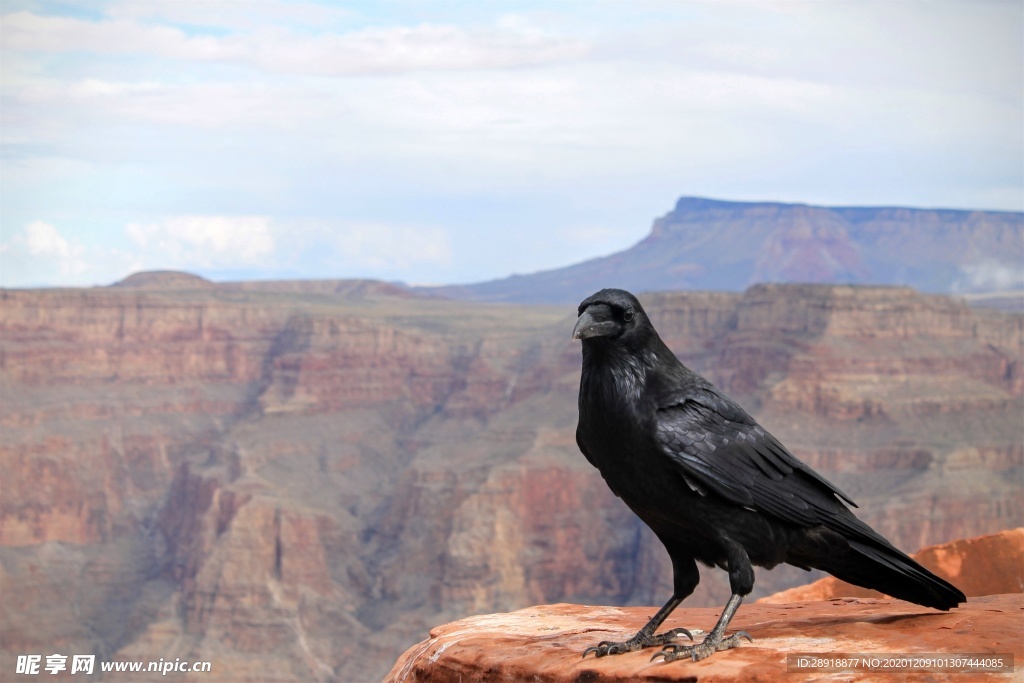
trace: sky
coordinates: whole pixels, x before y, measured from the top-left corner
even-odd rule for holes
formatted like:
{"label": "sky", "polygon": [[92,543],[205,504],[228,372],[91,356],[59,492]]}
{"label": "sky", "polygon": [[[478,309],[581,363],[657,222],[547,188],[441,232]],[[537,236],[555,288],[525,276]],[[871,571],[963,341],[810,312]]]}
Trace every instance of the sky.
{"label": "sky", "polygon": [[566,265],[631,247],[684,195],[736,200],[1008,210],[1024,210],[1024,3],[913,1],[700,2],[583,0],[531,2],[327,2],[143,0],[4,0],[0,5],[0,286],[103,286],[140,270],[182,269],[216,280],[369,277],[420,285],[475,282]]}

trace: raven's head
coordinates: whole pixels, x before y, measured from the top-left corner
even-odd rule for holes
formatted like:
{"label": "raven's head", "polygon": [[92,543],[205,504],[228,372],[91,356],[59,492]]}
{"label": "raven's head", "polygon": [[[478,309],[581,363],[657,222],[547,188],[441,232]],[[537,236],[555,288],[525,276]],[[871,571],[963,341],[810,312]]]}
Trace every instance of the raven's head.
{"label": "raven's head", "polygon": [[597,340],[627,345],[642,344],[652,329],[645,312],[636,297],[627,291],[618,289],[603,289],[584,300],[580,305],[578,311],[579,317],[572,334],[572,339],[589,340]]}

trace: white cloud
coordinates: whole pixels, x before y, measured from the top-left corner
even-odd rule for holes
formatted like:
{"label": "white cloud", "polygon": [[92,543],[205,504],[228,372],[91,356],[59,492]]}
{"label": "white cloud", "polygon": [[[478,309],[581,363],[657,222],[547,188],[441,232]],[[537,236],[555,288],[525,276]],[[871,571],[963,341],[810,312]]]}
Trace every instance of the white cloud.
{"label": "white cloud", "polygon": [[[902,88],[902,73],[927,69],[917,54],[877,39],[903,26],[903,11],[782,6],[694,5],[703,21],[669,21],[607,38],[584,29],[570,35],[519,15],[499,16],[488,25],[464,26],[442,23],[339,29],[337,22],[312,33],[270,23],[245,24],[237,13],[211,20],[234,29],[217,35],[188,35],[183,29],[151,23],[180,11],[179,21],[202,24],[204,15],[188,2],[172,12],[167,3],[115,4],[107,20],[92,21],[19,12],[4,17],[5,52],[76,50],[164,56],[182,63],[214,61],[247,64],[266,71],[324,75],[363,74],[360,79],[274,78],[211,81],[199,72],[185,79],[113,80],[114,69],[64,81],[38,79],[8,88],[6,139],[52,139],[75,150],[66,156],[113,154],[123,143],[89,146],[80,129],[110,120],[203,128],[236,128],[230,137],[251,136],[246,151],[278,156],[321,155],[336,160],[367,160],[445,187],[505,187],[637,172],[678,176],[742,170],[753,160],[773,166],[780,158],[824,154],[826,149],[888,148],[908,156],[928,146],[962,158],[964,150],[980,150],[995,130],[1020,130],[1018,104],[963,97],[964,69],[947,83],[930,71],[923,88]],[[1005,88],[1012,73],[972,55],[987,80]],[[304,15],[313,8],[246,2],[256,13],[284,12]],[[439,158],[458,168],[473,166],[473,174],[437,172]],[[985,21],[967,16],[964,33],[970,38]],[[828,54],[830,81],[813,55],[816,49]],[[930,19],[937,36],[951,33],[949,27]],[[1020,135],[997,147],[1020,150]],[[1004,55],[1006,39],[1000,36],[993,54]],[[923,50],[939,39],[915,37]],[[892,61],[882,66],[876,54],[881,49]],[[544,63],[544,70],[507,69]],[[750,17],[769,20],[770,32]],[[856,28],[843,33],[840,20]]]}
{"label": "white cloud", "polygon": [[159,21],[198,27],[237,30],[246,30],[269,24],[318,29],[353,18],[354,12],[340,7],[309,2],[288,2],[284,3],[265,0],[243,2],[239,1],[211,3],[181,2],[169,2],[165,0],[125,0],[109,4],[107,13],[112,19],[150,22]]}
{"label": "white cloud", "polygon": [[275,243],[269,218],[252,216],[182,216],[168,218],[158,223],[145,224],[133,223],[127,225],[125,231],[146,260],[162,259],[168,267],[184,267],[204,269],[238,268],[267,262],[275,253]]}
{"label": "white cloud", "polygon": [[33,52],[84,52],[102,54],[152,54],[171,57],[205,59],[228,56],[217,40],[204,37],[190,38],[178,29],[166,26],[152,26],[124,20],[91,21],[68,17],[37,15],[25,10],[5,15],[0,30],[6,50]]}
{"label": "white cloud", "polygon": [[1,30],[6,51],[146,55],[188,61],[244,64],[271,72],[324,75],[366,75],[431,70],[493,69],[535,65],[579,58],[589,50],[585,42],[549,33],[524,21],[507,19],[488,27],[468,28],[438,24],[365,28],[343,32],[298,32],[269,24],[225,35],[189,35],[178,27],[153,25],[130,19],[110,19],[99,21],[43,15],[23,11],[5,15]]}
{"label": "white cloud", "polygon": [[65,237],[52,224],[41,221],[34,221],[12,236],[11,240],[0,244],[0,282],[5,286],[17,286],[25,284],[80,284],[90,268],[88,256],[82,245]]}
{"label": "white cloud", "polygon": [[36,116],[22,116],[15,129],[19,131],[36,131],[38,135],[70,129],[83,120],[102,121],[109,118],[121,121],[204,128],[242,125],[292,130],[329,116],[333,108],[342,106],[335,97],[326,99],[316,91],[285,85],[214,83],[175,84],[155,82],[123,82],[89,78],[70,82],[41,81],[12,90],[11,101]]}
{"label": "white cloud", "polygon": [[[125,225],[121,241],[109,240],[101,246],[84,244],[63,234],[50,224],[36,220],[0,246],[0,285],[11,287],[50,285],[80,286],[112,283],[134,272],[152,270],[182,270],[218,279],[225,278],[364,277],[394,279],[396,273],[423,279],[422,273],[437,273],[451,266],[452,250],[448,232],[440,227],[413,224],[312,219],[274,221],[264,216],[170,216],[154,222],[135,222]],[[436,283],[444,279],[427,277]]]}
{"label": "white cloud", "polygon": [[[91,247],[82,253],[106,265],[283,272],[324,274],[429,279],[441,268],[456,280],[496,276],[578,258],[582,245],[618,248],[614,232],[637,236],[680,194],[851,204],[882,204],[1021,209],[1021,9],[1018,3],[604,3],[596,13],[575,2],[555,2],[531,13],[501,16],[511,3],[374,3],[345,6],[264,0],[212,3],[112,0],[99,6],[100,19],[88,19],[57,4],[14,3],[43,9],[5,13],[0,24],[0,134],[4,155],[0,200],[4,225],[23,227],[41,217],[57,226],[73,258],[78,235],[86,244],[108,244],[111,229],[123,240],[118,257]],[[477,236],[482,228],[521,231],[531,250],[493,249]],[[610,226],[579,243],[567,226]],[[236,236],[245,220],[263,222],[246,242]],[[31,258],[23,230],[18,253]]]}
{"label": "white cloud", "polygon": [[138,270],[177,269],[191,271],[212,271],[274,266],[276,247],[269,218],[245,216],[173,216],[155,223],[131,223],[124,228],[125,239],[107,242],[102,245],[87,244],[61,233],[54,225],[40,221],[31,222],[0,247],[0,282],[4,286],[68,285],[73,286],[107,284]]}
{"label": "white cloud", "polygon": [[961,268],[962,275],[954,284],[952,290],[958,292],[978,292],[999,291],[1024,288],[1024,266],[1007,264],[992,260],[986,260]]}
{"label": "white cloud", "polygon": [[407,274],[419,269],[442,269],[451,265],[452,253],[448,233],[441,227],[411,224],[317,219],[310,218],[273,221],[264,217],[170,217],[155,224],[129,224],[124,231],[132,243],[136,261],[135,270],[165,268],[193,270],[217,278],[219,273],[259,273],[258,277],[367,277],[388,278],[390,273]]}
{"label": "white cloud", "polygon": [[261,36],[245,47],[246,61],[269,71],[330,75],[382,74],[429,70],[496,69],[536,65],[575,59],[586,53],[586,45],[579,41],[568,40],[519,27],[504,26],[470,30],[455,26],[423,24],[411,27],[368,28],[343,34],[328,34],[311,38],[287,35]]}
{"label": "white cloud", "polygon": [[380,270],[407,270],[417,264],[430,264],[443,267],[451,264],[452,254],[447,233],[439,227],[372,222],[357,222],[339,225],[332,230],[337,255],[345,265]]}
{"label": "white cloud", "polygon": [[64,259],[70,257],[71,251],[68,241],[59,234],[54,226],[41,221],[35,221],[24,228],[24,240],[30,254],[37,256],[46,256]]}

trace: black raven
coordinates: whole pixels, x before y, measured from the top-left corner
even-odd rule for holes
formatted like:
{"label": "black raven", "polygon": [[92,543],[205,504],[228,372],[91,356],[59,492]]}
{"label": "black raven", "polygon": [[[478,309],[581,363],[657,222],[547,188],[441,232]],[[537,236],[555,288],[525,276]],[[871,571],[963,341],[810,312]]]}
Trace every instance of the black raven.
{"label": "black raven", "polygon": [[[582,371],[579,395],[578,447],[614,492],[649,526],[668,550],[673,566],[674,594],[642,629],[625,642],[603,642],[584,651],[599,657],[663,645],[654,658],[703,660],[714,652],[737,646],[745,632],[723,635],[732,617],[754,583],[753,565],[771,568],[781,563],[824,570],[845,581],[922,605],[947,611],[967,599],[960,590],[925,569],[852,514],[848,506],[857,507],[849,497],[794,456],[732,400],[680,362],[660,338],[637,299],[625,290],[603,289],[580,303],[573,338],[582,340]],[[698,562],[727,570],[732,594],[713,630],[697,645],[674,644],[677,636],[693,637],[683,628],[656,635],[655,630],[699,583]]]}

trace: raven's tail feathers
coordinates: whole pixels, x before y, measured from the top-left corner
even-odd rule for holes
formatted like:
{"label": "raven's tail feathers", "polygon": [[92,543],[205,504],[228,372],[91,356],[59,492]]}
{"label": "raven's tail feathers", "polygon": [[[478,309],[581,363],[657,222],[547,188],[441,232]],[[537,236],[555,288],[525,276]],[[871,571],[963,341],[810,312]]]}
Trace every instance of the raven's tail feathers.
{"label": "raven's tail feathers", "polygon": [[891,546],[881,546],[847,539],[848,551],[814,563],[818,567],[849,583],[882,592],[887,595],[917,604],[942,610],[948,610],[966,601],[966,596],[953,585],[932,573],[911,558]]}

